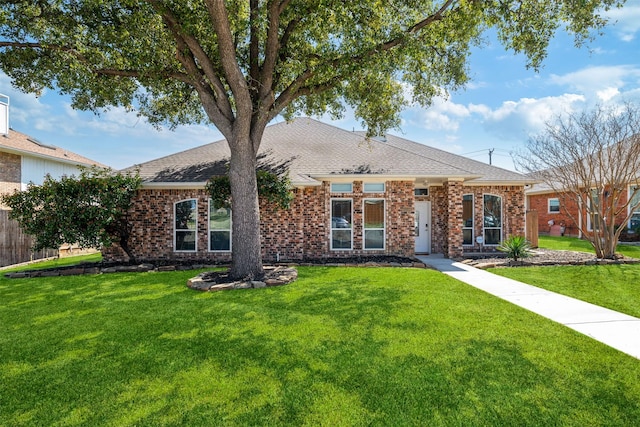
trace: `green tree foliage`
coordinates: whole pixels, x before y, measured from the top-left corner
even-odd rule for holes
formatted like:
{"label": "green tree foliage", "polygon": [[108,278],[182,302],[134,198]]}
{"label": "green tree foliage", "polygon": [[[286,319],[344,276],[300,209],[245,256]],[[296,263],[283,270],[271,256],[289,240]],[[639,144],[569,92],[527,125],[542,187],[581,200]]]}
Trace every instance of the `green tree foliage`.
{"label": "green tree foliage", "polygon": [[60,247],[63,243],[76,243],[82,247],[93,247],[110,246],[115,240],[133,260],[128,244],[131,229],[127,213],[131,206],[133,197],[140,186],[140,179],[137,175],[114,173],[108,169],[92,168],[81,170],[79,177],[65,176],[56,181],[48,174],[42,185],[29,184],[27,190],[3,196],[1,201],[11,208],[10,217],[17,220],[25,233],[35,236],[35,250]]}
{"label": "green tree foliage", "polygon": [[[274,173],[258,169],[257,173],[258,194],[265,199],[275,207],[283,209],[289,209],[290,204],[294,197],[291,188],[291,183],[288,177],[281,177]],[[231,207],[231,189],[229,177],[225,175],[210,178],[205,187],[211,197],[213,205],[217,209],[224,207]]]}
{"label": "green tree foliage", "polygon": [[623,4],[624,0],[278,0],[111,0],[37,1],[7,0],[0,4],[0,66],[21,90],[38,93],[48,87],[69,95],[75,108],[97,111],[115,105],[137,110],[153,123],[174,126],[181,123],[212,122],[223,134],[231,149],[230,179],[234,217],[232,277],[262,276],[256,172],[256,157],[266,125],[279,114],[289,117],[301,113],[312,115],[328,112],[336,118],[350,105],[373,136],[399,124],[399,112],[411,102],[428,107],[433,97],[461,87],[469,80],[467,65],[471,47],[483,43],[482,32],[493,27],[505,48],[526,55],[532,68],[541,66],[550,38],[562,26],[575,35],[576,44],[582,43],[605,23],[599,12]]}

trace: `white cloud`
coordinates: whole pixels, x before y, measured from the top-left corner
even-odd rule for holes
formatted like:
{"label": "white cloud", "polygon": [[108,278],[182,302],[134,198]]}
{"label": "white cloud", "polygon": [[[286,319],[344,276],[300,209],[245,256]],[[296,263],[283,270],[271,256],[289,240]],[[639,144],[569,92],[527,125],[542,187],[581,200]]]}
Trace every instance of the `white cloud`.
{"label": "white cloud", "polygon": [[628,65],[598,66],[584,68],[580,70],[562,75],[551,74],[550,83],[565,86],[589,96],[599,96],[600,92],[611,94],[614,89],[620,90],[628,85],[636,85],[640,80],[640,68]]}
{"label": "white cloud", "polygon": [[495,110],[485,111],[483,126],[489,132],[507,140],[520,140],[543,129],[546,122],[562,114],[569,113],[583,106],[586,100],[584,96],[576,94],[564,94],[558,96],[538,98],[523,98],[517,101],[506,101]]}
{"label": "white cloud", "polygon": [[587,67],[583,69],[562,75],[552,74],[549,80],[552,84],[566,87],[571,90],[583,94],[590,102],[611,102],[624,97],[633,89],[623,90],[626,88],[636,88],[640,82],[640,68],[636,66],[626,65],[612,65],[608,66]]}
{"label": "white cloud", "polygon": [[614,98],[620,94],[620,92],[617,88],[611,87],[598,91],[597,90],[596,94],[599,99],[605,102],[606,102]]}
{"label": "white cloud", "polygon": [[615,31],[620,39],[626,42],[630,42],[634,40],[637,33],[640,32],[640,6],[636,4],[632,5],[628,3],[621,8],[612,9],[603,15],[610,19],[613,30]]}
{"label": "white cloud", "polygon": [[428,108],[424,109],[418,109],[418,125],[425,129],[435,131],[441,130],[448,131],[456,131],[459,127],[461,120],[469,116],[471,112],[468,107],[439,97],[433,99],[432,105]]}

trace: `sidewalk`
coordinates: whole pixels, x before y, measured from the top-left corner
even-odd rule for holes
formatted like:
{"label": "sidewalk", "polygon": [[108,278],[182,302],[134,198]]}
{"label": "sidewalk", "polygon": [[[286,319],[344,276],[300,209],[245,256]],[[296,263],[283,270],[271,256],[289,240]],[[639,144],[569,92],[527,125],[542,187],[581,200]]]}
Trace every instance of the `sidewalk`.
{"label": "sidewalk", "polygon": [[608,309],[493,274],[462,263],[452,261],[436,254],[427,256],[416,256],[424,263],[456,279],[566,326],[627,354],[640,359],[640,319]]}

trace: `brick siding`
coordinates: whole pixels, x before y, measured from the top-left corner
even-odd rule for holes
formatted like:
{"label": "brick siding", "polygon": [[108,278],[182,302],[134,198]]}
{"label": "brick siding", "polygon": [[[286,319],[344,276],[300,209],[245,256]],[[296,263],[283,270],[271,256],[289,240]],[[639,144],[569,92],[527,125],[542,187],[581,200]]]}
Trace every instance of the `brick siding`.
{"label": "brick siding", "polygon": [[[438,187],[430,187],[429,196],[414,196],[414,183],[410,181],[386,181],[385,193],[364,193],[362,181],[354,181],[352,193],[330,193],[330,182],[323,182],[321,186],[295,189],[295,197],[289,210],[278,210],[261,200],[261,231],[263,259],[268,262],[289,260],[298,261],[366,255],[389,255],[413,257],[415,249],[414,231],[415,200],[432,201],[432,252],[454,257],[463,255],[463,251],[476,249],[462,246],[462,195],[473,193],[475,206],[475,236],[482,235],[482,194],[501,195],[503,202],[503,237],[513,234],[524,235],[524,190],[522,186],[467,187],[461,182],[450,182]],[[208,252],[208,196],[204,190],[179,190],[141,189],[138,194],[130,214],[133,227],[130,246],[138,260],[182,260],[228,262],[231,258],[230,253]],[[197,252],[174,252],[173,208],[176,202],[193,198],[197,199]],[[331,222],[331,198],[347,198],[352,200],[353,216],[353,245],[351,250],[330,250]],[[385,250],[363,250],[363,201],[368,198],[385,199]],[[121,250],[115,246],[102,251],[106,260],[120,260],[125,258]]]}
{"label": "brick siding", "polygon": [[[570,236],[578,236],[580,233],[578,221],[579,215],[579,207],[573,197],[564,195],[559,193],[546,193],[548,194],[531,195],[527,196],[528,202],[528,209],[538,213],[538,229],[540,234],[549,234],[550,230],[549,221],[553,221],[555,225],[561,225],[565,226],[565,235]],[[560,212],[549,213],[548,208],[548,200],[554,198],[558,198],[560,205]],[[582,208],[582,221],[586,234],[589,234],[587,227],[587,213],[585,208]],[[628,188],[621,195],[618,204],[626,204],[628,196]],[[626,211],[619,216],[617,223],[620,223],[626,213]]]}
{"label": "brick siding", "polygon": [[[21,156],[10,153],[0,152],[0,194],[11,194],[16,190],[20,190],[21,186]],[[1,202],[0,204],[0,209],[6,208]]]}

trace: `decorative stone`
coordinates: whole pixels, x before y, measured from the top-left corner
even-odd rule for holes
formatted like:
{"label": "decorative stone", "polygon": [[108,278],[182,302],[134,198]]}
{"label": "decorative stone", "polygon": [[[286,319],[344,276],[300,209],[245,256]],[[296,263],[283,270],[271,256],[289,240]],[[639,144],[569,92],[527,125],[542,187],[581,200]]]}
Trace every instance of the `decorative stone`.
{"label": "decorative stone", "polygon": [[262,281],[251,281],[251,284],[253,288],[262,288],[266,287],[266,283]]}

